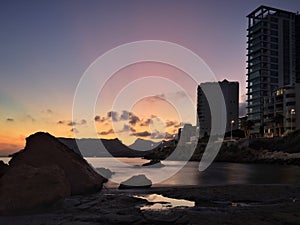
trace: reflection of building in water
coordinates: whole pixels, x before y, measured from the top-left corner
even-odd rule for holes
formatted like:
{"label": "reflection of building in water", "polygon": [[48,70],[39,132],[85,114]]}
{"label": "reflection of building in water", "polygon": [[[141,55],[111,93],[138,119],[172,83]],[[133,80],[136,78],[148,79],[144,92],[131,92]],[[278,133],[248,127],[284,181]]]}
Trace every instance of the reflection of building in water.
{"label": "reflection of building in water", "polygon": [[196,142],[198,138],[197,133],[197,127],[190,124],[185,124],[184,127],[179,129],[178,137],[179,139],[179,144],[185,144],[194,143]]}

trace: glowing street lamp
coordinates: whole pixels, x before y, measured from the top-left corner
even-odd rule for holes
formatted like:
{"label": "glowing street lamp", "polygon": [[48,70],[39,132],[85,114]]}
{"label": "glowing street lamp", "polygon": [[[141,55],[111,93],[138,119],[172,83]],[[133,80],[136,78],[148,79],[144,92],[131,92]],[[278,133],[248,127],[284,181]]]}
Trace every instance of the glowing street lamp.
{"label": "glowing street lamp", "polygon": [[233,124],[236,122],[233,120],[231,120],[231,141],[233,138],[232,132],[233,128]]}
{"label": "glowing street lamp", "polygon": [[291,114],[291,132],[293,129],[293,115],[295,115],[295,109],[292,108],[290,112]]}

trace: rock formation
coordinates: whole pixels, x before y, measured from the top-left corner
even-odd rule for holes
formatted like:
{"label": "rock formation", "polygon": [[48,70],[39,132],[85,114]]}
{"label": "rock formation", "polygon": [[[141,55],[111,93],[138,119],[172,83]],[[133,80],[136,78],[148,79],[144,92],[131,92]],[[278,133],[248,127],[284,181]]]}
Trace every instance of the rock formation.
{"label": "rock formation", "polygon": [[29,136],[26,140],[26,144],[25,149],[14,156],[9,163],[9,167],[5,173],[0,179],[0,214],[11,214],[28,211],[48,205],[66,196],[91,193],[101,190],[103,183],[108,181],[97,173],[84,159],[60,142],[54,137],[47,133],[40,132]]}
{"label": "rock formation", "polygon": [[133,176],[127,180],[123,182],[119,185],[119,189],[124,189],[141,188],[150,188],[152,185],[151,179],[150,181],[145,175],[142,174],[140,175]]}

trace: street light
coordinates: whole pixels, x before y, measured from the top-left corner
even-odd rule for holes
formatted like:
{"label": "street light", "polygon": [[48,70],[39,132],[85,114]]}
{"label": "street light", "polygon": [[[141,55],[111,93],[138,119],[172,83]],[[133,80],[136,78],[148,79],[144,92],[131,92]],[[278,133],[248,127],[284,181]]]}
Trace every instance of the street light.
{"label": "street light", "polygon": [[293,115],[295,115],[295,109],[292,108],[290,112],[291,114],[291,133],[293,129],[292,130],[293,126]]}
{"label": "street light", "polygon": [[233,138],[232,132],[233,126],[233,124],[236,122],[233,120],[231,120],[231,141]]}

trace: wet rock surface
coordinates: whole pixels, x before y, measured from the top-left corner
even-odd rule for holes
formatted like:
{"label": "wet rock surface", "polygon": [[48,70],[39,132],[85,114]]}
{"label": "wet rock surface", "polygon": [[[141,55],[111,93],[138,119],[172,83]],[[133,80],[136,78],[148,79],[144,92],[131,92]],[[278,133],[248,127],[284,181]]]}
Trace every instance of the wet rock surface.
{"label": "wet rock surface", "polygon": [[[67,198],[58,202],[54,207],[43,213],[33,215],[9,217],[0,217],[0,224],[14,224],[18,225],[30,224],[35,225],[42,224],[46,225],[59,224],[66,225],[73,224],[77,225],[98,224],[190,224],[263,224],[269,225],[290,224],[300,224],[299,218],[300,214],[300,186],[274,185],[235,185],[233,186],[225,186],[194,188],[154,188],[146,191],[107,189],[103,190],[101,194],[96,194],[84,196],[75,196]],[[195,207],[187,208],[178,207],[168,210],[158,211],[140,210],[141,207],[150,203],[145,200],[133,197],[135,195],[146,194],[157,193],[168,197],[191,200],[196,202]]]}

